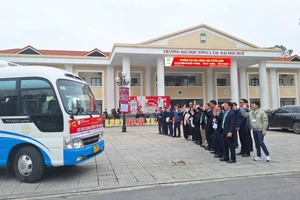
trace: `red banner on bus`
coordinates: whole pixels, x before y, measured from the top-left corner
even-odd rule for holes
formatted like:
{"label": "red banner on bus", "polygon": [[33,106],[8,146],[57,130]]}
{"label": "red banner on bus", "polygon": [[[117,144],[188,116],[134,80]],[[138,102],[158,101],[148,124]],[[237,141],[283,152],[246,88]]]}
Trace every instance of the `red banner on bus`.
{"label": "red banner on bus", "polygon": [[96,117],[94,118],[89,118],[73,120],[69,120],[70,131],[71,139],[82,137],[99,133],[102,131],[103,131],[103,127],[102,120],[100,117]]}

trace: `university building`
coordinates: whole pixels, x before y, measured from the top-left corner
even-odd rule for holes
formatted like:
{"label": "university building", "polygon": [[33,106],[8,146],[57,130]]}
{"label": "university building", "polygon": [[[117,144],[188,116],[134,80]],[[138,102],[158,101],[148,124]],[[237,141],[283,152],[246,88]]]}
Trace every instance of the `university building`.
{"label": "university building", "polygon": [[171,96],[171,104],[179,103],[181,105],[196,100],[200,105],[213,99],[222,102],[231,100],[237,102],[243,97],[250,101],[259,100],[262,108],[275,109],[284,105],[299,104],[300,70],[300,57],[296,55],[289,57],[281,58],[281,50],[265,49],[209,26],[203,24],[136,44],[114,44],[111,52],[104,52],[98,49],[87,51],[43,50],[28,46],[18,49],[0,50],[0,60],[5,60],[32,67],[39,65],[44,65],[62,69],[78,74],[90,85],[96,98],[98,107],[102,110],[106,108],[110,111],[113,108],[117,108],[119,104],[118,86],[115,82],[115,77],[120,76],[124,72],[131,77],[130,96]]}

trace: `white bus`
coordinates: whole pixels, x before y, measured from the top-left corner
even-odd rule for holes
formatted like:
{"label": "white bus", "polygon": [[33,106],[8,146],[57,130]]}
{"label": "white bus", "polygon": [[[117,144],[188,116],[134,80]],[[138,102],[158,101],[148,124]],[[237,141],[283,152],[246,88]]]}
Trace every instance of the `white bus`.
{"label": "white bus", "polygon": [[22,66],[14,64],[8,62],[0,61],[0,167],[13,167],[16,176],[20,181],[29,183],[38,181],[42,176],[46,167],[65,166],[72,166],[83,162],[100,154],[104,151],[105,146],[103,138],[103,129],[102,120],[96,107],[95,100],[90,88],[85,81],[76,75],[63,70],[50,67],[38,66]]}

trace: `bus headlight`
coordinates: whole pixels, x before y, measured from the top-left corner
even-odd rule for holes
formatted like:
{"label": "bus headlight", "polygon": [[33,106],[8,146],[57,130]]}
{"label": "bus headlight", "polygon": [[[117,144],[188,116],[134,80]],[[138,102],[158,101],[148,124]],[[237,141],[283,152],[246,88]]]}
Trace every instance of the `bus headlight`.
{"label": "bus headlight", "polygon": [[73,147],[76,149],[83,148],[84,147],[84,143],[83,142],[80,138],[75,138],[77,139],[73,140]]}
{"label": "bus headlight", "polygon": [[84,146],[84,145],[83,141],[79,138],[74,139],[74,140],[67,138],[65,138],[64,141],[64,149],[76,149],[83,148]]}
{"label": "bus headlight", "polygon": [[68,138],[64,138],[64,149],[73,149],[73,144],[72,140]]}

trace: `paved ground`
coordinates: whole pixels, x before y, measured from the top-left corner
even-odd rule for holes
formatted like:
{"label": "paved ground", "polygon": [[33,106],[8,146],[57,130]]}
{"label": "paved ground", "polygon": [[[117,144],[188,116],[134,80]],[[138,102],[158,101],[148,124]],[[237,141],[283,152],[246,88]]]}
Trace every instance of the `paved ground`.
{"label": "paved ground", "polygon": [[[269,132],[265,140],[271,154],[271,162],[256,162],[251,158],[246,158],[238,157],[236,164],[229,164],[219,161],[208,152],[193,143],[182,138],[172,138],[156,134],[158,128],[154,127],[127,127],[128,133],[121,133],[121,127],[115,128],[106,128],[105,133],[106,151],[101,155],[81,165],[74,167],[51,168],[47,170],[42,180],[38,183],[31,184],[21,183],[12,175],[7,175],[3,169],[0,169],[0,199],[28,195],[32,196],[45,194],[65,192],[72,192],[80,190],[101,189],[136,186],[187,181],[219,179],[235,177],[245,177],[258,175],[271,174],[300,171],[300,160],[298,154],[300,147],[300,135],[296,135],[290,132]],[[187,165],[172,165],[173,160],[183,160]]]}
{"label": "paved ground", "polygon": [[60,200],[64,199],[71,200],[99,200],[97,199],[106,200],[111,200],[115,199],[130,200],[134,199],[145,200],[180,200],[184,199],[193,200],[210,200],[214,199],[219,200],[255,200],[259,199],[268,200],[299,200],[300,190],[300,174],[264,176],[251,178],[245,178],[217,181],[205,181],[180,184],[172,184],[149,187],[136,187],[128,189],[121,189],[105,191],[101,190],[100,191],[88,192],[85,193],[59,196],[44,197],[38,198],[45,200]]}

